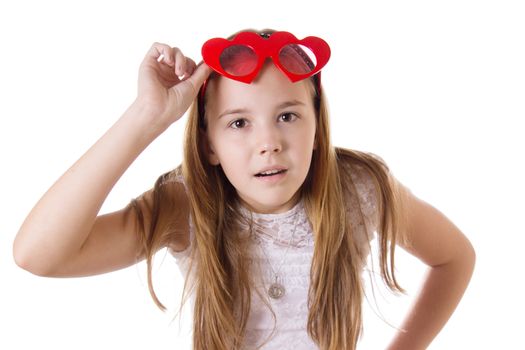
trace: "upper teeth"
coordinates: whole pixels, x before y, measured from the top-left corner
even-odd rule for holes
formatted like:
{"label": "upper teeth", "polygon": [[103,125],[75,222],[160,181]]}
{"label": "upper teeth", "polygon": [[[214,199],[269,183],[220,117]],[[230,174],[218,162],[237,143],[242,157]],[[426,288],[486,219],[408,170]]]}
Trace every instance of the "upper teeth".
{"label": "upper teeth", "polygon": [[262,172],[259,174],[268,175],[274,174],[279,172],[281,170],[270,170]]}

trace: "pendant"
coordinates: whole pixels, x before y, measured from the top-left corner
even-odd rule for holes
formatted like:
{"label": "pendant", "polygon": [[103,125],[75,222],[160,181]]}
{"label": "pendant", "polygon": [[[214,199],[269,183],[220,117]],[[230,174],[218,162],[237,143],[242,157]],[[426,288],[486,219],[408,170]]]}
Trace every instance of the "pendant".
{"label": "pendant", "polygon": [[285,293],[285,289],[283,285],[277,282],[273,283],[272,283],[269,288],[268,291],[269,296],[274,299],[280,299]]}

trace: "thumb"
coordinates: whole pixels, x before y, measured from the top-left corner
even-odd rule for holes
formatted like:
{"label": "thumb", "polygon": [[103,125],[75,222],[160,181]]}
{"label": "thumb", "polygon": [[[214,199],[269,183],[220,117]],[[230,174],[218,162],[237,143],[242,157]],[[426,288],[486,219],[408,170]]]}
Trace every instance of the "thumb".
{"label": "thumb", "polygon": [[211,74],[212,70],[208,65],[203,62],[201,62],[189,77],[183,81],[183,85],[189,84],[196,95],[204,82],[209,76]]}

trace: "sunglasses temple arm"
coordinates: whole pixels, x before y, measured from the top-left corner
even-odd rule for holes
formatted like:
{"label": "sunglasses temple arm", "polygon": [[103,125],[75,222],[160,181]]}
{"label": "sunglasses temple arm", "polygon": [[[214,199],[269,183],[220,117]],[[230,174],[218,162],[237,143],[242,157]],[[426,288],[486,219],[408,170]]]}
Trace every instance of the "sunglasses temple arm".
{"label": "sunglasses temple arm", "polygon": [[321,91],[321,72],[320,70],[317,74],[317,90],[320,97]]}
{"label": "sunglasses temple arm", "polygon": [[197,93],[198,111],[199,117],[203,117],[204,107],[204,99],[208,81],[208,79],[205,79],[203,83],[199,90],[198,95]]}

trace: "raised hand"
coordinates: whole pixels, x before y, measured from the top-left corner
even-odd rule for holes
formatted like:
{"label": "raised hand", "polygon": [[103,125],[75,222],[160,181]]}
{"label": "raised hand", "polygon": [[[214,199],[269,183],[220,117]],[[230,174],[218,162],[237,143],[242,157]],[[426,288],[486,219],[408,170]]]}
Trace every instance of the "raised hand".
{"label": "raised hand", "polygon": [[161,43],[154,43],[149,50],[140,66],[139,73],[137,102],[153,116],[153,122],[162,128],[166,128],[181,117],[189,107],[196,96],[199,88],[212,70],[204,63],[198,65],[190,58],[185,56],[180,49]]}

